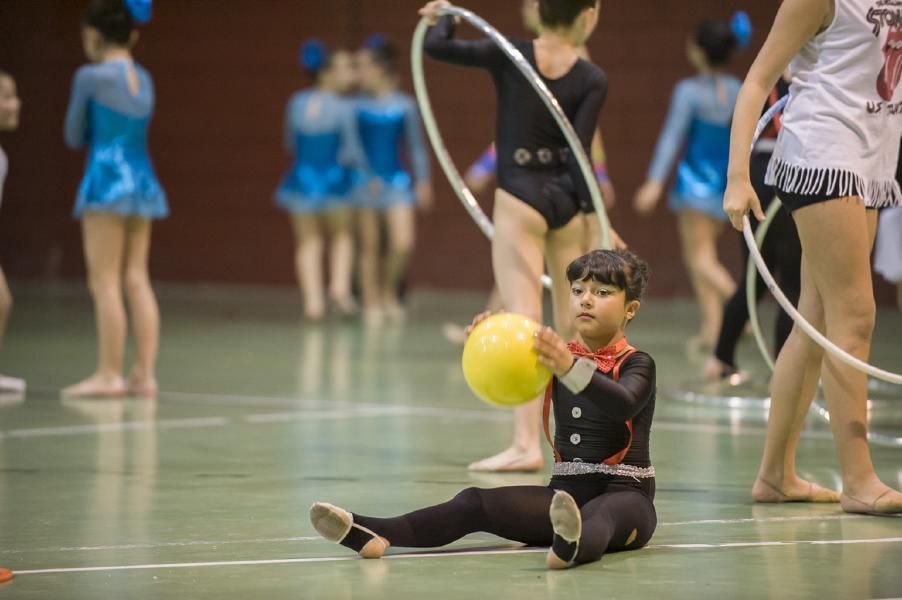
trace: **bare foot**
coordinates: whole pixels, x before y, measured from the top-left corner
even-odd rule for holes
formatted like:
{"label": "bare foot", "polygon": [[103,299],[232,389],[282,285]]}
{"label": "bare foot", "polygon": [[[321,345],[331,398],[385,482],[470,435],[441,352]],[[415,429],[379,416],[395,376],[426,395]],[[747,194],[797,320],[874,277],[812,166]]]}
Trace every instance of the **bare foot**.
{"label": "bare foot", "polygon": [[840,500],[842,509],[848,513],[856,513],[880,516],[902,515],[902,493],[891,488],[878,481],[877,484],[850,491],[845,488]]}
{"label": "bare foot", "polygon": [[476,471],[499,472],[537,472],[543,467],[543,458],[540,450],[528,451],[512,447],[500,453],[468,465],[469,470]]}
{"label": "bare foot", "polygon": [[386,300],[383,306],[386,318],[390,321],[395,322],[401,322],[405,320],[406,316],[406,310],[397,299],[392,298]]}
{"label": "bare foot", "polygon": [[451,343],[455,345],[464,345],[467,339],[467,334],[465,328],[455,323],[448,322],[442,325],[442,331],[446,339]]}
{"label": "bare foot", "polygon": [[23,393],[26,389],[26,383],[24,379],[0,375],[0,393]]}
{"label": "bare foot", "polygon": [[350,318],[355,316],[359,313],[359,308],[352,298],[341,296],[332,296],[332,304],[338,315],[342,318]]}
{"label": "bare foot", "polygon": [[840,495],[834,491],[797,477],[790,481],[784,480],[782,485],[778,486],[759,476],[754,483],[752,490],[752,497],[756,503],[766,503],[802,502],[817,503],[835,503],[840,501]]}
{"label": "bare foot", "polygon": [[382,325],[384,318],[384,314],[380,306],[374,306],[372,307],[364,307],[362,314],[363,324],[369,327],[378,327]]}
{"label": "bare foot", "polygon": [[61,393],[62,397],[75,398],[120,398],[126,395],[127,389],[125,380],[120,376],[107,377],[96,374],[76,384],[64,388]]}
{"label": "bare foot", "polygon": [[141,375],[133,371],[128,378],[128,395],[135,397],[146,398],[151,399],[156,397],[158,392],[158,386],[155,377]]}

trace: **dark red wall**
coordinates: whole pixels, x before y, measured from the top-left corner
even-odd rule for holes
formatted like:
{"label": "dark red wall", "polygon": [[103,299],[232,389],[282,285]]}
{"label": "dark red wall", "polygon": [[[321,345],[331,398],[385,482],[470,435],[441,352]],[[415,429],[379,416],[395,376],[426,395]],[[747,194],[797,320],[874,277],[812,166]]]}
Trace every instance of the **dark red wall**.
{"label": "dark red wall", "polygon": [[[272,205],[271,194],[289,161],[281,149],[281,120],[286,99],[306,83],[296,64],[298,42],[313,35],[333,44],[356,46],[371,32],[382,32],[404,48],[404,87],[410,89],[406,57],[419,0],[156,0],[154,21],[143,30],[135,56],[154,74],[159,102],[151,132],[152,155],[171,202],[172,217],[156,226],[152,260],[153,275],[159,280],[292,284],[291,235],[286,218]],[[12,278],[79,277],[83,271],[78,223],[69,216],[84,157],[63,147],[61,129],[72,73],[83,62],[78,28],[84,3],[75,0],[1,0],[0,5],[0,66],[16,75],[24,103],[21,129],[0,139],[12,163],[0,223],[0,262]],[[701,16],[728,16],[740,6],[748,10],[756,27],[753,48],[759,46],[780,1],[684,0],[660,2],[603,1],[600,27],[589,44],[593,58],[609,72],[610,92],[601,123],[620,200],[611,217],[629,243],[652,262],[658,296],[690,291],[680,261],[674,219],[663,205],[651,219],[641,219],[628,207],[633,191],[641,183],[676,80],[691,73],[683,55],[686,35]],[[437,208],[420,220],[418,254],[411,273],[415,284],[451,287],[489,286],[491,279],[488,245],[460,207],[440,172],[436,171]],[[494,103],[489,79],[479,72],[428,62],[430,88],[446,141],[462,168],[492,140]],[[467,4],[504,32],[521,34],[517,0],[484,0]],[[739,241],[728,233],[720,243],[730,264],[737,265]],[[734,71],[741,77],[753,56],[747,51],[738,56]]]}

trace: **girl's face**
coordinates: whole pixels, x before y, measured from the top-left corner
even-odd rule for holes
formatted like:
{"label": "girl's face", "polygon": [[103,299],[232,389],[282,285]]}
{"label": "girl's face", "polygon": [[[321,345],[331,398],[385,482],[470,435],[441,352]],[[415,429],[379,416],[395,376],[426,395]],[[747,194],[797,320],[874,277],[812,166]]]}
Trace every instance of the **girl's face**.
{"label": "girl's face", "polygon": [[21,102],[17,94],[17,89],[15,81],[11,77],[5,76],[0,76],[0,130],[8,131],[14,130],[18,127]]}
{"label": "girl's face", "polygon": [[340,94],[345,94],[351,92],[357,81],[357,75],[353,58],[350,52],[342,50],[337,52],[332,56],[328,76],[328,82],[331,88],[336,92]]}
{"label": "girl's face", "polygon": [[101,50],[103,45],[103,41],[102,36],[97,29],[89,26],[82,26],[82,42],[84,54],[89,61],[93,63],[99,62],[102,58]]}
{"label": "girl's face", "polygon": [[521,15],[524,28],[528,31],[537,35],[538,35],[541,29],[541,22],[539,14],[538,0],[523,0],[521,7]]}
{"label": "girl's face", "polygon": [[571,283],[571,291],[569,309],[577,331],[583,339],[605,341],[624,329],[626,325],[635,315],[640,303],[636,300],[627,302],[624,290],[620,289],[613,285],[591,280],[578,280]]}
{"label": "girl's face", "polygon": [[368,49],[363,49],[357,52],[357,74],[360,87],[365,91],[371,92],[377,89],[383,76],[382,68],[373,60],[372,54]]}
{"label": "girl's face", "polygon": [[706,71],[709,67],[705,53],[699,45],[691,38],[687,42],[686,51],[687,61],[698,71]]}

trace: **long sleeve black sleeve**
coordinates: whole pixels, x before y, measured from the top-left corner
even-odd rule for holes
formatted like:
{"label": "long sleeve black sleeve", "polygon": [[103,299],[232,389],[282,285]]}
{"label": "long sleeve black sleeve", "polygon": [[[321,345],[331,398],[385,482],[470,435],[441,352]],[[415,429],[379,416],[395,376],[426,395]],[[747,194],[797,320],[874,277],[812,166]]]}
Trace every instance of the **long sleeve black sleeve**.
{"label": "long sleeve black sleeve", "polygon": [[491,39],[469,40],[460,40],[454,39],[456,25],[453,17],[446,16],[439,19],[436,25],[429,28],[425,37],[424,48],[427,54],[433,59],[460,65],[481,67],[491,70],[497,68],[500,60],[507,60]]}
{"label": "long sleeve black sleeve", "polygon": [[610,418],[615,420],[624,421],[631,419],[640,413],[655,392],[655,364],[652,358],[644,353],[635,353],[624,361],[621,368],[618,382],[598,371],[594,373],[589,384],[579,395],[589,400]]}

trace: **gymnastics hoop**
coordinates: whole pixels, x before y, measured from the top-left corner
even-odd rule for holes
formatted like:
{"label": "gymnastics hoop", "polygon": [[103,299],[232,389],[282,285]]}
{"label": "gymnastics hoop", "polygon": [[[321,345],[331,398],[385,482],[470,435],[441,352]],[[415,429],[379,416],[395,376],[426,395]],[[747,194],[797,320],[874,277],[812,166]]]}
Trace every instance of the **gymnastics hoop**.
{"label": "gymnastics hoop", "polygon": [[[611,248],[609,225],[600,190],[590,163],[576,133],[557,100],[540,77],[521,53],[499,32],[482,18],[469,10],[454,6],[449,6],[439,10],[440,16],[455,16],[465,20],[492,40],[507,56],[541,98],[563,133],[587,183],[592,201],[601,226],[602,248]],[[411,49],[411,66],[416,97],[428,137],[442,169],[455,193],[473,220],[490,241],[494,236],[494,225],[481,208],[451,159],[437,125],[426,85],[423,64],[423,48],[426,31],[429,26],[424,17],[418,24],[414,32]],[[547,289],[552,282],[547,275],[543,275],[542,282]]]}
{"label": "gymnastics hoop", "polygon": [[[751,225],[748,215],[743,215],[743,236],[748,247],[752,260],[748,262],[746,275],[747,293],[746,297],[750,318],[750,323],[759,351],[772,372],[774,368],[774,361],[769,351],[760,326],[755,296],[756,278],[756,268],[769,290],[780,306],[806,334],[826,351],[847,364],[877,379],[896,384],[902,384],[902,375],[889,372],[875,367],[849,354],[831,342],[808,322],[785,296],[767,267],[759,250],[769,228],[782,204],[779,198],[775,196],[768,209],[765,220],[760,224],[754,236],[751,232]],[[752,148],[763,131],[779,110],[783,109],[791,96],[787,95],[778,100],[760,119],[753,136]],[[902,446],[902,437],[891,436],[868,431],[868,439],[882,445]],[[816,413],[826,422],[830,421],[829,411],[816,400],[812,405]]]}

